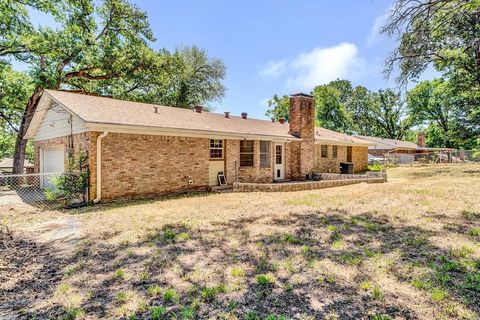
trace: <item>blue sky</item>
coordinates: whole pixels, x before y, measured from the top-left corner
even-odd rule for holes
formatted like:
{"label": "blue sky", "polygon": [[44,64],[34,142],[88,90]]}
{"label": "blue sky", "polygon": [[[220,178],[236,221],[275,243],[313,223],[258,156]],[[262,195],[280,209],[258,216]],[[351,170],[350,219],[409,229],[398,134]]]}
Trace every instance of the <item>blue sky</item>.
{"label": "blue sky", "polygon": [[[315,85],[326,83],[337,78],[350,79],[354,85],[363,85],[372,90],[394,86],[394,81],[385,79],[382,73],[384,59],[394,47],[395,43],[378,32],[392,4],[390,0],[252,0],[235,1],[215,0],[179,0],[175,1],[153,0],[132,0],[144,11],[148,13],[150,23],[157,40],[152,46],[158,49],[165,47],[172,50],[181,45],[195,45],[206,50],[210,56],[223,59],[227,67],[227,76],[225,82],[227,89],[225,99],[212,105],[217,112],[229,111],[237,115],[246,111],[252,117],[265,119],[266,101],[276,93],[281,94],[311,91]],[[432,78],[428,72],[424,78]]]}
{"label": "blue sky", "polygon": [[222,58],[227,66],[226,95],[222,102],[215,104],[216,111],[220,112],[228,110],[235,114],[245,111],[252,117],[263,118],[266,110],[266,102],[274,93],[287,94],[300,91],[310,92],[316,84],[323,84],[338,77],[351,80],[354,85],[361,84],[371,89],[385,88],[393,85],[393,81],[387,82],[382,75],[383,61],[394,45],[393,41],[377,33],[377,29],[392,3],[386,0],[263,0],[258,1],[190,0],[174,1],[142,0],[135,3],[148,13],[151,25],[157,40],[154,46],[172,49],[180,45],[196,45],[206,50],[212,56]]}

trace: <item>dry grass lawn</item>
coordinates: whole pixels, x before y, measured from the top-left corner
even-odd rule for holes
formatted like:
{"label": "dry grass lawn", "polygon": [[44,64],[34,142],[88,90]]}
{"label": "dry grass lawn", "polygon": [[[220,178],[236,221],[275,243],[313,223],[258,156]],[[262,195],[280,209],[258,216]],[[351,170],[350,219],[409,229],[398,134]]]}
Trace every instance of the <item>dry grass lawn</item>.
{"label": "dry grass lawn", "polygon": [[[13,231],[13,238],[4,237],[0,259],[0,318],[55,319],[335,319],[478,319],[480,315],[480,164],[389,169],[389,182],[384,184],[361,184],[322,190],[288,193],[234,193],[201,195],[105,205],[61,213],[1,209],[1,218]],[[79,229],[82,239],[78,242],[47,241],[36,226],[66,222],[68,227]]]}

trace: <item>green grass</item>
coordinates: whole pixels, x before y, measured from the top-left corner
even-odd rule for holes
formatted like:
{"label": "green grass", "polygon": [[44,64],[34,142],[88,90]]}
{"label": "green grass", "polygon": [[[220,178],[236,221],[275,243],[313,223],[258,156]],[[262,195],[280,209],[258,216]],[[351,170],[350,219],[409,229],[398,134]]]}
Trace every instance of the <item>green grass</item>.
{"label": "green grass", "polygon": [[125,273],[124,270],[120,269],[118,269],[114,272],[113,277],[115,279],[122,279],[125,277]]}
{"label": "green grass", "polygon": [[176,290],[171,289],[167,289],[164,293],[163,295],[163,299],[165,303],[176,302],[180,299],[179,298],[175,291]]}
{"label": "green grass", "polygon": [[155,297],[161,294],[162,290],[162,288],[158,286],[149,286],[147,289],[148,294],[153,297]]}
{"label": "green grass", "polygon": [[479,227],[475,227],[468,230],[468,235],[478,237],[476,236],[480,236],[480,229]]}
{"label": "green grass", "polygon": [[244,269],[240,268],[233,268],[230,270],[230,274],[234,277],[241,277],[245,276],[246,273]]}
{"label": "green grass", "polygon": [[438,288],[433,288],[431,292],[432,299],[437,302],[441,301],[445,298],[447,297],[447,293],[445,290]]}
{"label": "green grass", "polygon": [[383,297],[383,293],[381,291],[380,287],[377,285],[375,285],[372,290],[372,297],[376,300],[378,300],[382,298]]}
{"label": "green grass", "polygon": [[116,294],[115,299],[118,303],[123,304],[127,302],[129,298],[129,294],[128,293],[124,291],[121,291]]}
{"label": "green grass", "polygon": [[150,274],[148,272],[144,271],[139,274],[139,281],[143,283],[147,282],[150,277]]}
{"label": "green grass", "polygon": [[360,288],[365,291],[366,291],[370,290],[371,286],[372,285],[370,281],[364,281],[360,284]]}
{"label": "green grass", "polygon": [[152,320],[160,320],[163,315],[167,312],[167,309],[165,307],[161,306],[153,306],[150,308],[150,312]]}
{"label": "green grass", "polygon": [[261,286],[265,286],[270,285],[274,283],[274,281],[271,275],[263,274],[256,276],[256,280],[257,284]]}

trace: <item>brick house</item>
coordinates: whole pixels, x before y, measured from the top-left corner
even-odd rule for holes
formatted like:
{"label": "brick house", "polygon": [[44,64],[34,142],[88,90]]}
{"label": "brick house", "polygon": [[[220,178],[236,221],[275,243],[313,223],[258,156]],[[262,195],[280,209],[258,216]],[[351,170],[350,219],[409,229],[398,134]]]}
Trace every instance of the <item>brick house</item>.
{"label": "brick house", "polygon": [[368,147],[370,143],[362,139],[314,126],[314,100],[310,95],[296,94],[291,96],[290,122],[249,119],[245,112],[241,117],[203,111],[199,106],[193,110],[161,106],[60,91],[45,90],[25,136],[35,142],[35,172],[64,172],[68,156],[82,150],[87,154],[90,171],[90,199],[94,201],[149,196],[184,190],[206,190],[218,184],[218,173],[223,172],[229,185],[236,181],[263,183],[288,180],[304,180],[313,172],[327,172],[338,173],[342,162],[354,163],[354,172],[366,171],[368,163]]}

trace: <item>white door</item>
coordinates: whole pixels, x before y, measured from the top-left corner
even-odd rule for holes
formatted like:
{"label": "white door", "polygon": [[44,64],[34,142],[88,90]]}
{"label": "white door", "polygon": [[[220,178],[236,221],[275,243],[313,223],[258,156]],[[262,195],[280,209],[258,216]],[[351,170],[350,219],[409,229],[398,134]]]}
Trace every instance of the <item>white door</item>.
{"label": "white door", "polygon": [[285,178],[285,165],[284,144],[277,143],[276,145],[275,143],[275,165],[274,167],[275,171],[274,175],[275,179],[273,180],[281,180]]}
{"label": "white door", "polygon": [[[41,160],[40,167],[41,173],[63,173],[65,168],[64,150],[63,146],[58,148],[41,149]],[[41,176],[40,183],[42,188],[53,187],[51,180],[55,175],[47,175]]]}

